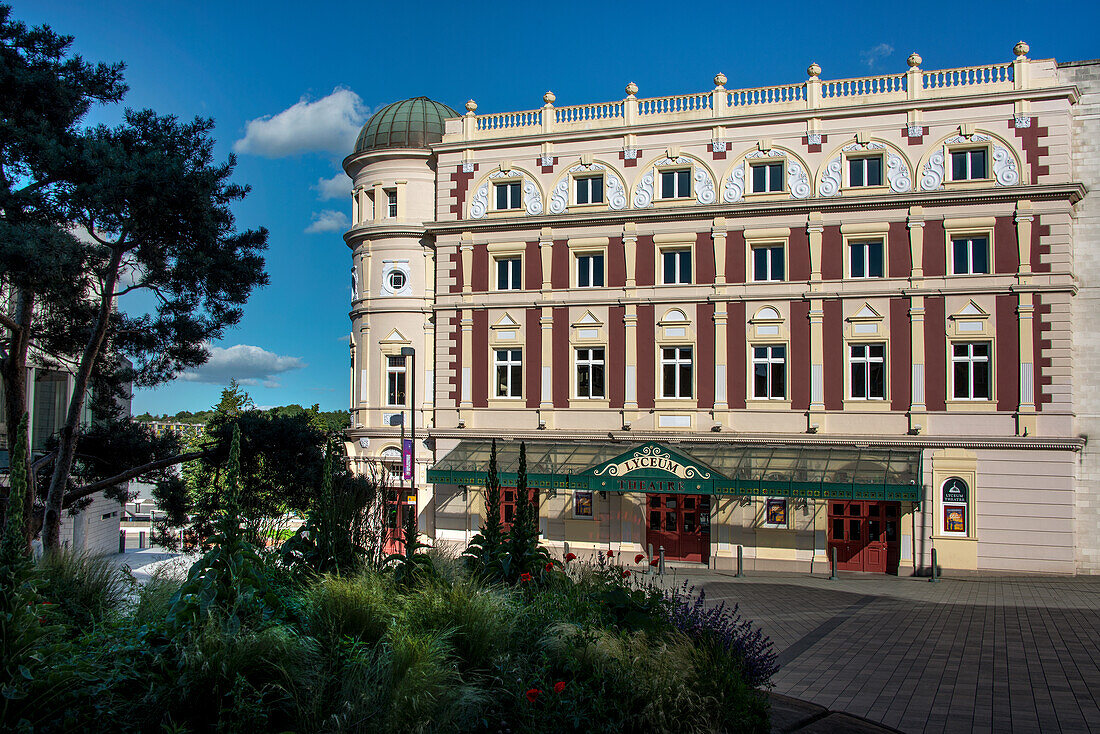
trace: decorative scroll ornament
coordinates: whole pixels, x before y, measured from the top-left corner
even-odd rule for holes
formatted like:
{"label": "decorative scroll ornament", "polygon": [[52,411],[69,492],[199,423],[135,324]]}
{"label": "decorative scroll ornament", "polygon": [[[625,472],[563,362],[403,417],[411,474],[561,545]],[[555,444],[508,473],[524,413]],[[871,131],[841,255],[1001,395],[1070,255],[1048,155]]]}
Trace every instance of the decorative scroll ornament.
{"label": "decorative scroll ornament", "polygon": [[1007,149],[1003,147],[995,146],[992,154],[994,175],[998,185],[1007,186],[1015,185],[1019,183],[1019,173],[1015,161]]}
{"label": "decorative scroll ornament", "polygon": [[553,166],[553,156],[547,155],[542,155],[540,158],[540,165],[546,167]]}
{"label": "decorative scroll ornament", "polygon": [[632,160],[638,158],[638,150],[634,148],[625,148],[623,152],[624,160]]}
{"label": "decorative scroll ornament", "polygon": [[534,182],[526,179],[523,186],[524,198],[526,204],[526,212],[530,215],[537,215],[542,214],[543,210],[541,195],[538,188]]}
{"label": "decorative scroll ornament", "polygon": [[623,182],[619,177],[609,171],[606,175],[606,187],[607,199],[610,209],[617,211],[624,209],[627,205],[627,198]]}
{"label": "decorative scroll ornament", "polygon": [[1032,119],[1030,115],[1014,115],[1014,126],[1018,129],[1031,127]]}
{"label": "decorative scroll ornament", "polygon": [[787,168],[787,183],[791,194],[791,198],[798,199],[803,199],[810,196],[811,190],[807,174],[802,166],[792,159],[788,161]]}
{"label": "decorative scroll ornament", "polygon": [[929,191],[937,189],[942,186],[945,175],[945,154],[942,148],[933,152],[923,169],[920,184],[922,190]]}
{"label": "decorative scroll ornament", "polygon": [[642,176],[634,196],[633,203],[635,208],[647,208],[652,205],[654,193],[655,169],[651,168]]}
{"label": "decorative scroll ornament", "polygon": [[465,173],[472,173],[474,170],[474,163],[470,162],[464,162],[462,165],[462,171]]}
{"label": "decorative scroll ornament", "polygon": [[714,183],[708,172],[701,166],[695,166],[693,175],[696,186],[697,198],[698,203],[703,204],[712,204],[716,202],[716,197]]}
{"label": "decorative scroll ornament", "polygon": [[907,138],[921,138],[923,135],[923,124],[919,123],[907,123]]}
{"label": "decorative scroll ornament", "polygon": [[548,209],[551,214],[561,214],[566,211],[568,204],[568,194],[569,176],[564,176],[555,187],[552,193]]}
{"label": "decorative scroll ornament", "polygon": [[482,218],[486,215],[488,207],[488,194],[489,184],[486,180],[477,190],[472,200],[470,208],[470,218],[474,219],[478,219]]}
{"label": "decorative scroll ornament", "polygon": [[668,453],[655,446],[645,446],[634,452],[633,456],[623,461],[608,465],[593,472],[597,476],[605,476],[617,477],[641,470],[659,470],[667,472],[683,479],[711,479],[711,473],[692,466],[683,464],[676,460]]}
{"label": "decorative scroll ornament", "polygon": [[949,145],[965,143],[970,143],[989,142],[993,139],[989,136],[977,133],[975,133],[968,135],[961,135],[955,136],[946,140],[944,144]]}
{"label": "decorative scroll ornament", "polygon": [[884,144],[874,141],[870,141],[866,143],[860,143],[856,142],[848,144],[841,149],[845,152],[873,150],[884,150],[887,148]]}
{"label": "decorative scroll ornament", "polygon": [[735,203],[739,201],[743,198],[745,186],[745,171],[743,166],[737,166],[731,173],[725,182],[723,190],[723,201],[730,203]]}
{"label": "decorative scroll ornament", "polygon": [[892,190],[897,193],[904,193],[912,190],[912,182],[910,172],[902,158],[897,155],[892,154],[888,156],[886,173],[888,182]]}
{"label": "decorative scroll ornament", "polygon": [[766,150],[756,150],[749,153],[746,157],[748,159],[771,158],[782,158],[786,157],[786,153],[784,151],[773,149],[768,149]]}
{"label": "decorative scroll ornament", "polygon": [[727,142],[723,140],[716,140],[712,142],[712,151],[715,153],[719,153],[726,152],[727,148]]}
{"label": "decorative scroll ornament", "polygon": [[811,132],[807,134],[807,145],[820,145],[822,142],[822,134],[819,132]]}
{"label": "decorative scroll ornament", "polygon": [[830,161],[825,167],[822,173],[819,185],[818,191],[821,196],[828,197],[836,196],[840,193],[842,182],[842,157],[837,157]]}

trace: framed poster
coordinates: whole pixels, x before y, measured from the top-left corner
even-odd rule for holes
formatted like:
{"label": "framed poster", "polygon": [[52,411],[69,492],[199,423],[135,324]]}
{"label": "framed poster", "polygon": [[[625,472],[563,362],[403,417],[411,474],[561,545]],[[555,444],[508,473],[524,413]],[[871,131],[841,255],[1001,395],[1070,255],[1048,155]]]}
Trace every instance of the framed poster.
{"label": "framed poster", "polygon": [[966,522],[966,506],[961,506],[946,505],[943,507],[944,517],[944,531],[947,533],[955,533],[964,535],[967,533]]}
{"label": "framed poster", "polygon": [[786,498],[770,498],[766,500],[765,517],[764,525],[767,527],[778,528],[786,528],[788,524],[788,507]]}
{"label": "framed poster", "polygon": [[958,477],[950,477],[942,484],[940,502],[942,509],[942,522],[941,531],[944,535],[967,536],[969,531],[968,524],[969,488],[966,482]]}
{"label": "framed poster", "polygon": [[573,514],[574,518],[593,518],[593,492],[589,491],[575,491],[573,494]]}

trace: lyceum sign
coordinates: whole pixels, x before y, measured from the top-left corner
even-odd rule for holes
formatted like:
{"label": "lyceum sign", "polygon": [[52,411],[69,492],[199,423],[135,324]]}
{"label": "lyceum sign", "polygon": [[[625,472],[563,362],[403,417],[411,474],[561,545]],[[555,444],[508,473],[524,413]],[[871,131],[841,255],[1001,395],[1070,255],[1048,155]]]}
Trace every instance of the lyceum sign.
{"label": "lyceum sign", "polygon": [[667,452],[653,445],[647,445],[634,452],[632,456],[616,462],[607,464],[603,467],[594,471],[595,475],[600,476],[605,475],[615,477],[619,477],[636,471],[653,470],[663,471],[683,479],[710,479],[710,473],[680,462],[675,459]]}

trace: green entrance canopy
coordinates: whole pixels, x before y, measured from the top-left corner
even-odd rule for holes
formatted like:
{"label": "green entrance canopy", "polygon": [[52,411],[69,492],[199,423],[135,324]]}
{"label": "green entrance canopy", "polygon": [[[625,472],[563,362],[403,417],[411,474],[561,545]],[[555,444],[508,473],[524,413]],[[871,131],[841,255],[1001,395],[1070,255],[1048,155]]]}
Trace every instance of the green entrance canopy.
{"label": "green entrance canopy", "polygon": [[[920,501],[921,454],[919,450],[719,443],[697,443],[675,448],[654,441],[633,445],[616,442],[572,442],[526,441],[528,486],[541,489],[700,494],[903,501]],[[485,486],[491,443],[486,440],[464,440],[427,472],[429,483]],[[516,441],[497,441],[498,476],[503,486],[514,486],[517,480],[520,443]]]}

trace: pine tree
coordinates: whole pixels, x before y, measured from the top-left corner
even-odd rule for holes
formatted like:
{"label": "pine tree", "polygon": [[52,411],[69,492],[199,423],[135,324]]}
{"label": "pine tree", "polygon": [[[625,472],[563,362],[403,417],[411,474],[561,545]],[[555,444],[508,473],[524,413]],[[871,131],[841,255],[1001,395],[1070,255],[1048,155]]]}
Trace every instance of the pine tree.
{"label": "pine tree", "polygon": [[494,554],[500,550],[502,544],[504,533],[501,521],[500,488],[495,437],[492,442],[490,460],[487,475],[485,502],[485,518],[481,531],[483,551]]}

